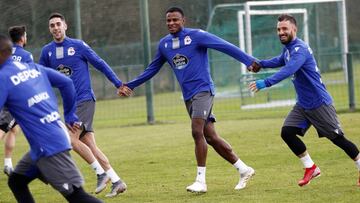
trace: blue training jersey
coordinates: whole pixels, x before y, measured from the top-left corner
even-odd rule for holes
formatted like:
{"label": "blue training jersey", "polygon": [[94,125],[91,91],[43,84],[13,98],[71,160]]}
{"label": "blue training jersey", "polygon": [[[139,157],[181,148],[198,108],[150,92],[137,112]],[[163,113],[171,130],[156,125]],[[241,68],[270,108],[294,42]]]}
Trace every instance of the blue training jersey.
{"label": "blue training jersey", "polygon": [[14,61],[16,61],[24,63],[29,63],[34,62],[32,54],[24,49],[23,47],[16,44],[13,45],[12,53],[12,57]]}
{"label": "blue training jersey", "polygon": [[313,109],[325,104],[332,104],[332,99],[321,79],[321,76],[311,49],[305,42],[297,38],[284,46],[281,56],[280,55],[268,60],[261,60],[260,63],[263,68],[273,68],[283,66],[278,72],[269,77],[264,80],[267,87],[269,87],[291,76],[297,95],[297,104],[306,109]]}
{"label": "blue training jersey", "polygon": [[122,83],[113,71],[106,62],[97,55],[86,43],[81,40],[74,39],[66,37],[63,42],[59,43],[54,42],[54,41],[44,46],[41,52],[39,63],[47,67],[50,67],[64,74],[72,79],[75,86],[76,91],[77,95],[77,101],[79,102],[92,100],[96,100],[94,92],[91,86],[91,78],[89,70],[88,62],[94,66],[97,69],[106,75],[107,78],[113,83],[116,88],[121,87]]}
{"label": "blue training jersey", "polygon": [[175,34],[169,34],[160,40],[157,52],[155,57],[142,74],[132,81],[126,84],[132,89],[140,85],[150,79],[159,71],[163,64],[167,61],[174,72],[182,90],[183,96],[185,101],[190,99],[197,93],[203,91],[208,91],[215,95],[215,89],[213,81],[210,74],[210,69],[208,59],[207,49],[211,48],[227,54],[248,66],[256,59],[248,55],[232,44],[210,33],[197,29],[183,28],[181,31]]}
{"label": "blue training jersey", "polygon": [[34,63],[20,63],[9,58],[7,61],[0,65],[0,107],[7,106],[10,112],[20,126],[26,137],[30,145],[30,155],[34,161],[42,157],[46,157],[66,150],[71,149],[69,136],[58,112],[57,100],[54,92],[52,86],[59,88],[63,101],[65,122],[71,124],[79,120],[75,113],[76,107],[75,89],[71,80],[56,71]]}

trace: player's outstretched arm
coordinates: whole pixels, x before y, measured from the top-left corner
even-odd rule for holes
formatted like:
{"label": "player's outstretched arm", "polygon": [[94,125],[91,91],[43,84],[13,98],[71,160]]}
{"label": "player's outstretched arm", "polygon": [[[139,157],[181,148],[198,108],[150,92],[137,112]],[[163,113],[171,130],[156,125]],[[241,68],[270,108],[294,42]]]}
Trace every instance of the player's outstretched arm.
{"label": "player's outstretched arm", "polygon": [[166,60],[162,55],[160,52],[160,48],[158,48],[158,50],[153,60],[144,71],[144,72],[140,74],[140,75],[133,80],[127,83],[126,86],[130,88],[131,89],[133,89],[139,86],[150,79],[157,74],[165,62]]}

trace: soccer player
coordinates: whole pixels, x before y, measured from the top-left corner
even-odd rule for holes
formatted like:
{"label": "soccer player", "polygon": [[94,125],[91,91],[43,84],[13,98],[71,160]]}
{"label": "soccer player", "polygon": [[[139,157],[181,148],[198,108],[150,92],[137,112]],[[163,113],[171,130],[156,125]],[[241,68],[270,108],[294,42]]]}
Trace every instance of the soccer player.
{"label": "soccer player", "polygon": [[86,193],[82,187],[83,179],[80,173],[72,159],[69,152],[71,148],[69,135],[65,126],[61,120],[58,111],[57,100],[54,92],[52,86],[56,87],[60,90],[63,100],[64,114],[65,122],[69,129],[74,133],[79,130],[78,118],[75,113],[76,103],[74,86],[71,80],[55,71],[34,63],[22,63],[12,60],[11,56],[12,52],[12,43],[6,36],[0,34],[0,107],[7,106],[9,110],[21,127],[30,146],[30,151],[26,153],[16,166],[14,171],[9,177],[8,184],[17,201],[23,203],[32,203],[34,200],[29,190],[28,185],[32,180],[38,178],[49,184],[58,191],[70,202],[92,202],[96,203],[101,201]]}
{"label": "soccer player", "polygon": [[53,41],[43,47],[40,58],[39,63],[47,67],[50,67],[62,73],[71,78],[75,86],[77,97],[77,114],[84,125],[84,131],[78,136],[72,137],[71,142],[74,149],[80,156],[90,164],[97,174],[98,180],[95,193],[99,193],[105,189],[107,183],[110,179],[112,183],[112,191],[105,196],[112,197],[125,191],[127,186],[120,178],[111,166],[108,159],[96,145],[92,124],[95,110],[95,97],[94,92],[91,86],[91,82],[88,63],[91,63],[94,67],[100,71],[113,83],[116,88],[120,87],[122,83],[107,63],[98,56],[86,43],[81,40],[73,39],[66,36],[67,25],[64,16],[59,13],[52,13],[49,18],[49,30],[53,37]]}
{"label": "soccer player", "polygon": [[[0,139],[6,134],[5,138],[4,156],[5,154],[4,163],[4,170],[3,170],[5,174],[10,175],[13,170],[13,166],[11,157],[15,144],[15,135],[18,133],[19,129],[18,125],[9,112],[6,107],[0,111]],[[32,54],[24,49],[26,45],[27,41],[26,26],[14,26],[9,28],[8,32],[11,39],[13,43],[12,58],[16,61],[25,63],[29,63],[33,62]]]}
{"label": "soccer player", "polygon": [[[171,7],[166,12],[166,23],[170,34],[161,39],[158,46],[158,50],[154,59],[145,70],[142,74],[132,81],[126,84],[130,89],[134,89],[154,76],[167,60],[173,70],[181,87],[186,108],[191,119],[191,124],[192,134],[195,144],[195,154],[197,162],[197,176],[195,182],[186,188],[189,192],[197,192],[201,193],[207,191],[207,187],[205,179],[207,150],[207,144],[211,145],[219,155],[234,166],[240,174],[240,178],[238,183],[235,188],[237,190],[243,189],[249,180],[255,173],[254,169],[248,166],[242,161],[238,157],[227,142],[216,133],[214,124],[215,118],[212,113],[212,109],[215,92],[214,84],[210,75],[210,71],[208,61],[207,49],[210,48],[223,52],[229,55],[248,66],[250,66],[255,59],[242,52],[239,48],[220,38],[203,30],[186,28],[184,27],[185,21],[183,10],[177,7]],[[119,94],[127,96],[127,89],[121,88]]]}
{"label": "soccer player", "polygon": [[277,31],[280,41],[284,46],[282,53],[277,57],[267,60],[263,60],[258,64],[248,67],[249,71],[257,72],[260,67],[265,68],[274,68],[283,66],[277,73],[264,79],[258,80],[249,84],[249,89],[255,92],[267,87],[270,87],[291,76],[294,84],[297,95],[297,102],[286,118],[282,128],[281,135],[282,138],[296,156],[300,159],[303,164],[305,169],[305,173],[303,177],[298,183],[299,187],[307,184],[314,178],[320,175],[320,169],[315,165],[308,152],[304,143],[296,135],[304,136],[309,127],[313,125],[317,131],[319,137],[325,137],[339,147],[344,150],[349,157],[354,160],[359,172],[359,177],[358,184],[360,187],[360,155],[357,146],[347,139],[344,135],[339,123],[332,99],[321,79],[321,76],[311,49],[308,44],[296,37],[297,29],[296,20],[293,16],[286,14],[278,16]]}

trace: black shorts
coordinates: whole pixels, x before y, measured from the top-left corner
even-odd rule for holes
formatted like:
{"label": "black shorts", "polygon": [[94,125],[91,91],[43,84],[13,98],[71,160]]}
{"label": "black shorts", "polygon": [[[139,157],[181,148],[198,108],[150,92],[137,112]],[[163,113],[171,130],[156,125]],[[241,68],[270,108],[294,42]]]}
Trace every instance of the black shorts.
{"label": "black shorts", "polygon": [[17,124],[15,120],[10,113],[7,108],[3,108],[0,112],[0,130],[4,131],[6,133],[11,129],[15,127]]}
{"label": "black shorts", "polygon": [[15,167],[14,173],[15,173],[29,177],[30,179],[34,179],[38,178],[47,184],[49,184],[55,189],[60,192],[63,196],[67,196],[73,192],[73,186],[78,187],[78,188],[82,186],[84,181],[79,171],[71,157],[69,151],[64,151],[48,157],[43,157],[36,161],[36,162],[31,159],[29,152],[25,154]]}
{"label": "black shorts", "polygon": [[333,105],[325,105],[325,104],[315,109],[308,110],[304,109],[298,105],[295,105],[288,115],[284,122],[283,126],[297,127],[302,129],[302,136],[304,135],[311,125],[313,125],[317,131],[319,137],[326,137],[330,139],[334,139],[338,136],[343,136],[343,131],[341,128],[340,123],[337,117],[336,111]]}

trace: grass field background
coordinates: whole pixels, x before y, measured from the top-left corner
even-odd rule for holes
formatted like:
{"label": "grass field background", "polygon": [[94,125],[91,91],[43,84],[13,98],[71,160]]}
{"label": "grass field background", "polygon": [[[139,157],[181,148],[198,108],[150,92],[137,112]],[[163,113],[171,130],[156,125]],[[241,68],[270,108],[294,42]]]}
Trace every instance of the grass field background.
{"label": "grass field background", "polygon": [[[191,136],[190,123],[186,115],[171,122],[160,122],[154,125],[126,125],[115,127],[108,127],[102,124],[101,120],[95,125],[96,135],[98,145],[111,161],[113,167],[128,184],[128,191],[120,196],[110,199],[104,197],[110,187],[97,196],[107,202],[357,202],[360,197],[360,188],[356,186],[358,174],[354,164],[343,152],[327,140],[317,138],[313,128],[304,139],[314,160],[322,170],[322,176],[315,180],[309,185],[303,188],[297,187],[297,180],[303,176],[302,166],[298,159],[294,156],[282,141],[279,134],[282,123],[288,109],[285,108],[263,118],[252,118],[253,111],[246,112],[244,116],[248,115],[248,119],[235,117],[230,119],[225,115],[218,115],[217,130],[232,146],[241,159],[256,170],[256,176],[250,182],[247,188],[241,191],[233,191],[239,177],[235,169],[229,164],[220,158],[213,150],[209,148],[207,164],[207,177],[208,193],[201,195],[187,193],[185,187],[194,181],[196,170],[196,164],[194,156],[194,146]],[[35,181],[29,185],[36,202],[65,202],[63,198],[49,186],[39,181]],[[339,116],[347,136],[360,146],[359,130],[360,132],[360,113],[344,113]],[[94,173],[90,168],[76,153],[71,152],[85,178],[85,189],[90,192],[94,190],[96,181]],[[16,202],[6,184],[7,178],[4,174],[0,174],[0,202]],[[16,149],[13,159],[15,164],[28,149],[28,145],[23,136],[19,135],[17,141]],[[102,102],[98,102],[98,110],[105,106]],[[0,154],[3,158],[3,151],[1,146]]]}

